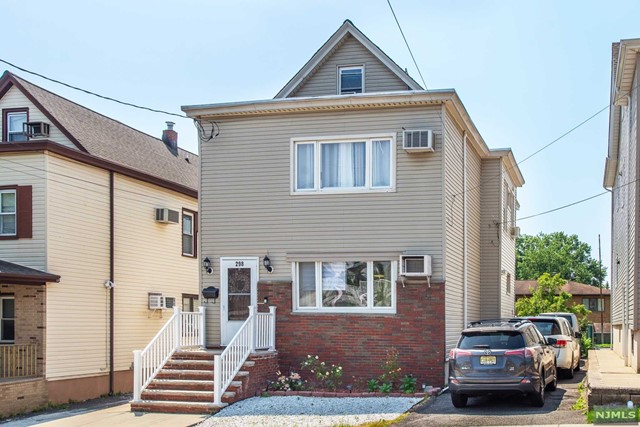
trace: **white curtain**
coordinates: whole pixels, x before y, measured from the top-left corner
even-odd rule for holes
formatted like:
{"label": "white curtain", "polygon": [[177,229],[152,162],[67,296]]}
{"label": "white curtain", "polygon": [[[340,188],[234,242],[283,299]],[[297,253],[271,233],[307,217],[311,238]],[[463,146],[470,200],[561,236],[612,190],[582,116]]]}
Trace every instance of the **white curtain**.
{"label": "white curtain", "polygon": [[297,144],[297,189],[315,189],[314,176],[314,156],[315,144]]}
{"label": "white curtain", "polygon": [[372,162],[373,166],[372,177],[372,187],[390,187],[391,185],[390,169],[391,165],[391,145],[389,140],[374,140],[372,143]]}
{"label": "white curtain", "polygon": [[364,187],[365,183],[366,159],[366,142],[355,142],[353,143],[330,143],[322,144],[321,154],[322,158],[322,188],[343,188]]}

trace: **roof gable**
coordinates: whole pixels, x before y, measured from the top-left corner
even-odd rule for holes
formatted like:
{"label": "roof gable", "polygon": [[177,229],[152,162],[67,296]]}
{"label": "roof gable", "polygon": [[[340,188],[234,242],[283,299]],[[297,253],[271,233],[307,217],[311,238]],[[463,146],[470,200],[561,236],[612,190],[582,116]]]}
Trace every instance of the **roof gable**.
{"label": "roof gable", "polygon": [[153,137],[46,90],[6,71],[0,79],[0,98],[13,86],[23,92],[54,125],[77,146],[79,150],[96,157],[136,171],[179,184],[197,191],[198,185],[199,156],[178,148],[178,156],[173,155],[166,147],[163,141]]}
{"label": "roof gable", "polygon": [[[316,75],[322,68],[346,43],[357,44],[372,58],[374,64],[380,64],[379,68],[388,74],[394,81],[395,87],[390,90],[422,90],[421,86],[369,39],[347,19],[343,24],[323,45],[291,80],[278,93],[274,98],[285,98],[297,95],[302,87]],[[335,63],[328,72],[335,73]],[[332,93],[323,93],[323,95],[336,94],[335,86]],[[355,65],[351,63],[342,65]]]}

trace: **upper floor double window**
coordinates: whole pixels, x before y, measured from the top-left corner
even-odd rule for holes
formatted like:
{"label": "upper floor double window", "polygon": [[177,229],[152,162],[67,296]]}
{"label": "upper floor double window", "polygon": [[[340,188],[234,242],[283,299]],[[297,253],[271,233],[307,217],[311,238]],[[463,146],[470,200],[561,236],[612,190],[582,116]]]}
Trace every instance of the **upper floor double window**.
{"label": "upper floor double window", "polygon": [[372,136],[361,138],[326,138],[310,140],[293,140],[292,169],[293,193],[331,192],[388,191],[393,191],[395,187],[395,141],[393,136]]}

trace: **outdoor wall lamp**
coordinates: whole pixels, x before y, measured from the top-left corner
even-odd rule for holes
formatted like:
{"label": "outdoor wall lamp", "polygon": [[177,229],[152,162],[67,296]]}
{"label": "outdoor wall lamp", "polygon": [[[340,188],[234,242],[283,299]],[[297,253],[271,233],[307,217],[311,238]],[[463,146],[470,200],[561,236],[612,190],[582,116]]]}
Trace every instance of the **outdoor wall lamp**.
{"label": "outdoor wall lamp", "polygon": [[264,305],[268,304],[268,298],[266,295],[263,299],[263,304],[266,304]]}
{"label": "outdoor wall lamp", "polygon": [[212,264],[210,259],[207,256],[203,261],[203,267],[204,271],[208,274],[212,274],[213,272]]}
{"label": "outdoor wall lamp", "polygon": [[263,264],[268,273],[272,273],[274,270],[273,266],[272,266],[270,258],[269,259],[268,255],[265,255],[263,259]]}

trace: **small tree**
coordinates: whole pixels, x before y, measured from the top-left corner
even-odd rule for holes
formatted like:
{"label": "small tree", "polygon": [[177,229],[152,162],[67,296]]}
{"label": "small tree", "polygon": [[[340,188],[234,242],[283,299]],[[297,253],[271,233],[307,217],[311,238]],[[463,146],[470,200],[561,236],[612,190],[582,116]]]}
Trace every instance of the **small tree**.
{"label": "small tree", "polygon": [[544,312],[568,312],[576,314],[580,324],[581,331],[585,332],[588,321],[586,316],[591,312],[582,304],[576,304],[569,307],[568,302],[572,295],[569,293],[562,291],[562,287],[566,282],[557,274],[552,277],[549,273],[545,273],[537,279],[538,287],[532,291],[531,297],[519,299],[515,305],[517,316],[534,316]]}

